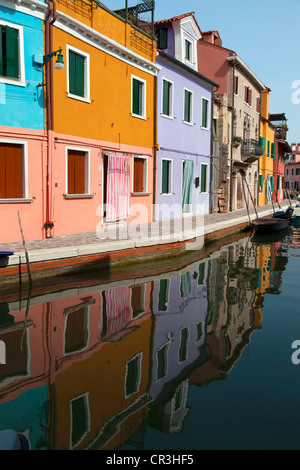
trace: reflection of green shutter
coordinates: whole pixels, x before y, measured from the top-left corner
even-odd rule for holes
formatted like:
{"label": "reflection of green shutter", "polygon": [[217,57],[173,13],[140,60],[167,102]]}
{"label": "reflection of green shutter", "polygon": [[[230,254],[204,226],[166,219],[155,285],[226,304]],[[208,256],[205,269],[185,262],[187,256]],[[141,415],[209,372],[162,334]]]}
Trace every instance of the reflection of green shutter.
{"label": "reflection of green shutter", "polygon": [[275,157],[275,144],[273,141],[271,144],[271,156],[273,160]]}
{"label": "reflection of green shutter", "polygon": [[199,270],[198,285],[203,285],[204,283],[205,268],[205,264],[204,262],[199,265]]}
{"label": "reflection of green shutter", "polygon": [[167,294],[168,282],[166,279],[162,279],[160,280],[159,291],[158,310],[161,311],[167,311]]}
{"label": "reflection of green shutter", "polygon": [[6,26],[6,68],[7,68],[6,72],[6,76],[10,78],[19,78],[19,33],[16,29]]}
{"label": "reflection of green shutter", "polygon": [[264,154],[265,154],[265,138],[261,136],[260,137],[260,145],[262,146]]}
{"label": "reflection of green shutter", "polygon": [[263,191],[263,176],[261,173],[259,176],[259,192],[262,193]]}

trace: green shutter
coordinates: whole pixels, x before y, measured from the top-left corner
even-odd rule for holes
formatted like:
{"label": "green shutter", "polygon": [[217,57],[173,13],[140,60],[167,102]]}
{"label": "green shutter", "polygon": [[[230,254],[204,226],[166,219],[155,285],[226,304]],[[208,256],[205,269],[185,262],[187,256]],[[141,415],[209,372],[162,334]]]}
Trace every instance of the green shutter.
{"label": "green shutter", "polygon": [[208,112],[207,114],[208,106],[208,101],[206,99],[202,99],[202,127],[207,128],[207,118]]}
{"label": "green shutter", "polygon": [[168,194],[169,192],[169,166],[170,162],[166,160],[162,160],[162,193],[164,194]]}
{"label": "green shutter", "polygon": [[0,24],[0,76],[3,76],[4,72],[3,67],[3,43],[2,38],[3,32],[3,28]]}
{"label": "green shutter", "polygon": [[267,144],[267,157],[271,156],[270,155],[270,142],[268,139]]}
{"label": "green shutter", "polygon": [[6,26],[6,76],[10,78],[19,78],[19,33],[16,29]]}
{"label": "green shutter", "polygon": [[163,82],[163,114],[169,116],[170,114],[170,83],[165,80]]}
{"label": "green shutter", "polygon": [[261,145],[263,149],[263,153],[265,154],[265,138],[261,136],[260,137],[260,145]]}
{"label": "green shutter", "polygon": [[271,144],[271,156],[273,160],[275,157],[275,144],[273,141]]}
{"label": "green shutter", "polygon": [[185,90],[185,94],[184,109],[184,121],[186,122],[190,122],[191,116],[191,94],[189,91]]}
{"label": "green shutter", "polygon": [[85,72],[85,58],[71,51],[69,53],[69,92],[74,95],[82,97],[86,96],[85,95],[85,76],[84,78]]}
{"label": "green shutter", "polygon": [[274,190],[274,176],[272,176],[270,177],[271,181],[271,191],[273,194]]}
{"label": "green shutter", "polygon": [[142,83],[135,79],[133,79],[132,90],[132,110],[133,114],[140,115],[144,114],[143,113],[143,88]]}
{"label": "green shutter", "polygon": [[201,168],[201,193],[203,193],[207,192],[207,165],[203,165],[202,163]]}
{"label": "green shutter", "polygon": [[260,174],[259,177],[259,193],[262,193],[263,191],[263,175]]}

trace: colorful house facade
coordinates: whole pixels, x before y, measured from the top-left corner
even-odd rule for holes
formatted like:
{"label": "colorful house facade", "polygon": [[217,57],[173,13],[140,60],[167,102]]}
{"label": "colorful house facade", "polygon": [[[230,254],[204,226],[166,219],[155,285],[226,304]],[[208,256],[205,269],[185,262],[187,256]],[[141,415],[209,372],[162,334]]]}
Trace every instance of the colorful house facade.
{"label": "colorful house facade", "polygon": [[[228,116],[218,121],[219,132],[222,128],[223,141],[219,141],[218,157],[223,162],[221,167],[227,170],[227,178],[223,175],[220,181],[219,187],[214,187],[214,191],[218,190],[227,210],[232,211],[245,207],[253,202],[257,205],[258,199],[259,158],[263,154],[259,139],[260,113],[260,96],[265,87],[263,83],[235,51],[225,48],[217,31],[203,32],[202,37],[198,42],[198,70],[210,79],[218,82],[220,86],[218,95],[225,95],[232,114],[232,121],[228,123]],[[227,166],[225,161],[227,156]]]}
{"label": "colorful house facade", "polygon": [[153,98],[157,71],[156,60],[156,42],[152,36],[129,22],[121,16],[121,12],[113,12],[91,0],[85,4],[75,1],[76,8],[63,0],[58,0],[55,15],[50,17],[49,27],[54,40],[50,46],[54,51],[62,48],[65,59],[65,70],[53,75],[53,126],[50,183],[50,206],[49,215],[51,236],[64,235],[73,233],[94,231],[108,225],[147,222],[152,219],[154,168],[155,106]]}
{"label": "colorful house facade", "polygon": [[260,135],[260,139],[264,152],[260,159],[259,176],[259,205],[271,204],[273,197],[274,189],[274,164],[276,156],[275,133],[275,126],[269,121],[269,99],[270,89],[267,88],[261,92],[261,116]]}
{"label": "colorful house facade", "polygon": [[[44,48],[43,27],[43,19],[47,6],[41,2],[34,2],[24,1],[22,5],[11,2],[1,2],[0,7],[0,182],[0,234],[1,242],[19,241],[21,237],[18,216],[19,211],[23,229],[26,234],[33,238],[41,238],[42,234],[45,182],[43,176],[46,163],[45,154],[46,150],[45,119],[44,87],[39,85],[43,83],[43,52]],[[35,8],[31,8],[33,2]]]}
{"label": "colorful house facade", "polygon": [[211,143],[213,92],[219,87],[216,83],[206,78],[198,72],[197,61],[197,42],[201,36],[201,32],[192,13],[156,22],[155,28],[158,39],[158,52],[157,63],[160,67],[158,78],[157,111],[158,135],[159,149],[157,153],[157,218],[166,219],[180,217],[184,214],[201,214],[210,212]]}

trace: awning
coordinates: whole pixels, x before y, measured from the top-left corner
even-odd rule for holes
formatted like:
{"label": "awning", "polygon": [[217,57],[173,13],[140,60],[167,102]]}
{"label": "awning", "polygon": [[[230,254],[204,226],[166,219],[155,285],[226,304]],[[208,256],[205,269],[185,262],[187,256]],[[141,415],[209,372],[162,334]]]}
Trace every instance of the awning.
{"label": "awning", "polygon": [[9,250],[5,248],[0,246],[0,257],[6,257],[10,256],[14,254],[14,252]]}

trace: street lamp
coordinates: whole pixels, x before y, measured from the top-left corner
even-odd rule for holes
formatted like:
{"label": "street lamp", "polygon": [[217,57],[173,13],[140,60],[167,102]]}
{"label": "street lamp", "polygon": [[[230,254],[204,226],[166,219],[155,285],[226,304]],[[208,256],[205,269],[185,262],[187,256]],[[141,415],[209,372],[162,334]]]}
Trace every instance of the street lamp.
{"label": "street lamp", "polygon": [[59,50],[52,52],[43,56],[43,65],[47,64],[51,59],[53,57],[57,55],[57,58],[54,68],[58,70],[64,70],[65,68],[64,62],[63,59],[62,48],[59,49]]}

